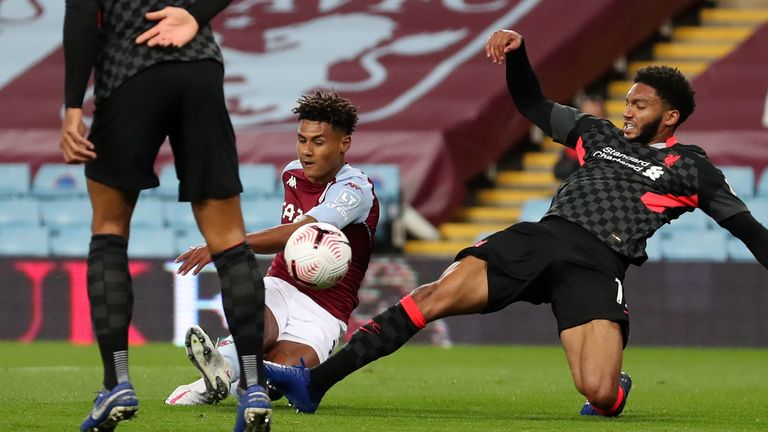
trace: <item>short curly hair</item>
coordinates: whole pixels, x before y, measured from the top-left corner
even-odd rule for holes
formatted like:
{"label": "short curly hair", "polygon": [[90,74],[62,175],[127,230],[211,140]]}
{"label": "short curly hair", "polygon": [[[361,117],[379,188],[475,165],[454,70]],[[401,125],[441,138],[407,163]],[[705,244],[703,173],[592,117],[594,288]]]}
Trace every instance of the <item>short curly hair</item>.
{"label": "short curly hair", "polygon": [[298,105],[291,111],[298,116],[298,120],[306,120],[324,122],[329,123],[334,128],[343,132],[349,136],[354,130],[358,120],[357,112],[358,108],[352,104],[349,100],[341,97],[334,91],[326,91],[318,90],[314,94],[301,96],[298,101]]}
{"label": "short curly hair", "polygon": [[662,100],[672,108],[679,111],[680,117],[677,126],[681,125],[693,112],[695,108],[695,92],[686,78],[676,67],[663,66],[650,66],[640,69],[636,74],[633,82],[645,84],[653,88]]}

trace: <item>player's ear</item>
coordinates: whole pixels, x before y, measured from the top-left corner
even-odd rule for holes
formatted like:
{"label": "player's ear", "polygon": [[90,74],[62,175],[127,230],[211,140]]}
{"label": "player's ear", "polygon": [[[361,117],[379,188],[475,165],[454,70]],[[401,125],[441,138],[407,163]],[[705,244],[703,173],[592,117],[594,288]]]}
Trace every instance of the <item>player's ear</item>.
{"label": "player's ear", "polygon": [[673,109],[669,109],[664,112],[663,117],[664,124],[669,127],[675,128],[678,124],[680,118],[680,114],[678,110]]}
{"label": "player's ear", "polygon": [[351,143],[352,139],[351,135],[347,135],[342,138],[341,145],[341,147],[342,153],[346,153],[349,149],[351,147]]}

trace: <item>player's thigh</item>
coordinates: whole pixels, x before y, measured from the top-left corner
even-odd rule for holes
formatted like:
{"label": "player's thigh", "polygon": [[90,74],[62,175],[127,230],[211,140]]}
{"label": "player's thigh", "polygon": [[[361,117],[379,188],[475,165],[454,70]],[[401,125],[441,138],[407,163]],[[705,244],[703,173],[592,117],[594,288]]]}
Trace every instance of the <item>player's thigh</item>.
{"label": "player's thigh", "polygon": [[430,322],[440,318],[448,316],[468,314],[481,312],[485,309],[488,299],[488,290],[487,267],[486,261],[471,255],[462,258],[449,266],[437,281],[421,286],[412,292],[412,296],[426,320]]}
{"label": "player's thigh", "polygon": [[243,192],[239,177],[238,160],[234,132],[226,106],[223,90],[223,66],[216,61],[195,61],[176,65],[176,76],[180,83],[180,102],[174,126],[170,133],[170,142],[174,155],[174,162],[179,182],[179,200],[193,202],[211,198],[218,199],[226,198]]}
{"label": "player's thigh", "polygon": [[163,78],[162,66],[158,65],[144,70],[127,79],[105,99],[97,103],[91,128],[89,138],[95,145],[96,158],[86,164],[86,177],[112,187],[130,190],[138,190],[156,187],[159,183],[154,167],[157,154],[167,135],[169,118],[173,118],[176,102],[175,96]]}
{"label": "player's thigh", "polygon": [[285,365],[298,365],[303,364],[307,367],[313,367],[321,363],[316,352],[312,346],[298,342],[287,340],[282,340],[273,344],[266,353],[266,360]]}
{"label": "player's thigh", "polygon": [[129,236],[130,220],[138,195],[138,191],[130,191],[114,188],[87,178],[87,186],[92,208],[92,232],[95,234],[111,234],[118,235],[127,239]]}

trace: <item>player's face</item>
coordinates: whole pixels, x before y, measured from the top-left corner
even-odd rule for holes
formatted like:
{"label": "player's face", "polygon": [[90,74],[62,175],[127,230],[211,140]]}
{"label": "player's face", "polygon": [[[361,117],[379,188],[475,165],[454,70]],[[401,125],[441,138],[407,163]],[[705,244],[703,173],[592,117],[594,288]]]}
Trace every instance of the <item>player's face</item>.
{"label": "player's face", "polygon": [[654,88],[642,83],[635,83],[627,93],[625,109],[623,113],[624,123],[623,129],[624,137],[631,141],[646,144],[665,142],[667,138],[673,135],[675,126],[679,117],[679,112],[669,108],[657,94]]}
{"label": "player's face", "polygon": [[321,184],[326,183],[332,180],[345,163],[344,157],[351,144],[351,136],[333,128],[331,124],[324,122],[301,120],[298,127],[297,148],[297,155],[302,165],[305,175],[312,183]]}

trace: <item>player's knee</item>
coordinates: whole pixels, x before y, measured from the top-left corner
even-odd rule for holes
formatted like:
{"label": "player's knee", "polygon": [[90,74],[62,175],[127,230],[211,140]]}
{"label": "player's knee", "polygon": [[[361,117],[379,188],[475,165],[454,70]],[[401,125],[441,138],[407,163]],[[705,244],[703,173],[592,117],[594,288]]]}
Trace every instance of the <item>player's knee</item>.
{"label": "player's knee", "polygon": [[411,296],[418,307],[423,316],[428,323],[440,317],[440,315],[445,307],[445,302],[442,298],[438,282],[432,282],[419,287],[411,293]]}

